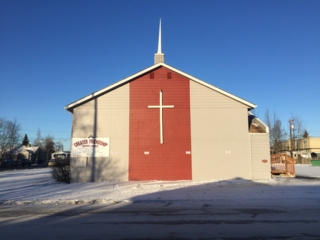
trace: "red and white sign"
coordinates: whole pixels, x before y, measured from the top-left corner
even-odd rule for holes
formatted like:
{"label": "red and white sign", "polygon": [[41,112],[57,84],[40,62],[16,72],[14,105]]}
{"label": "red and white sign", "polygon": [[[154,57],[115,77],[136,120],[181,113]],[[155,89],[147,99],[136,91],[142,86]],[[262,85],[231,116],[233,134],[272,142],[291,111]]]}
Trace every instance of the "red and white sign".
{"label": "red and white sign", "polygon": [[109,157],[109,138],[72,138],[71,143],[71,157]]}

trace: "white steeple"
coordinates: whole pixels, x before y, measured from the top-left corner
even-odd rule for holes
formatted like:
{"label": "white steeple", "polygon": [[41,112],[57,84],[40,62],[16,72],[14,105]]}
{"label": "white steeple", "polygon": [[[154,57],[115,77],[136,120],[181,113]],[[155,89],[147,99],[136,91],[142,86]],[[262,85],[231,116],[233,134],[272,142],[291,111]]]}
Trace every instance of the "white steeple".
{"label": "white steeple", "polygon": [[161,18],[160,20],[159,33],[158,48],[158,52],[154,55],[155,63],[153,64],[156,64],[160,62],[164,62],[164,56],[165,56],[161,51]]}
{"label": "white steeple", "polygon": [[159,32],[158,47],[158,53],[157,51],[158,55],[160,53],[161,55],[161,18],[160,21]]}

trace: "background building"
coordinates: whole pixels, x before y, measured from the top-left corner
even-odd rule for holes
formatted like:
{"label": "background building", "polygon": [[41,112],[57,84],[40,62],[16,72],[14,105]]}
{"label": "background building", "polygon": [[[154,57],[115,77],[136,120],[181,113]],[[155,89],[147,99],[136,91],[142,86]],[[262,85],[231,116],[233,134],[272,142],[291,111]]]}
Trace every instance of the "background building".
{"label": "background building", "polygon": [[45,162],[46,160],[46,153],[44,150],[37,146],[33,147],[30,147],[30,145],[26,146],[25,145],[21,145],[21,146],[15,148],[11,151],[7,151],[5,154],[5,158],[10,159],[14,161],[22,159],[26,159],[30,160],[32,164],[40,164]]}
{"label": "background building", "polygon": [[[320,152],[320,138],[314,137],[307,137],[309,138],[294,139],[292,149],[293,151],[310,153],[315,152]],[[284,153],[291,150],[291,141],[289,140],[285,141],[283,141],[283,149],[282,147],[281,153]]]}

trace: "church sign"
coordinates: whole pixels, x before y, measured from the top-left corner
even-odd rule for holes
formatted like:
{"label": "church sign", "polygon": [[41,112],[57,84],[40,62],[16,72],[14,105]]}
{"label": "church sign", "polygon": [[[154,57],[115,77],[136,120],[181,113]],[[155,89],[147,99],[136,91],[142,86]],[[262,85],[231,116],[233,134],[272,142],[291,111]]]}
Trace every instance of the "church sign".
{"label": "church sign", "polygon": [[109,157],[109,138],[72,138],[71,147],[71,157]]}

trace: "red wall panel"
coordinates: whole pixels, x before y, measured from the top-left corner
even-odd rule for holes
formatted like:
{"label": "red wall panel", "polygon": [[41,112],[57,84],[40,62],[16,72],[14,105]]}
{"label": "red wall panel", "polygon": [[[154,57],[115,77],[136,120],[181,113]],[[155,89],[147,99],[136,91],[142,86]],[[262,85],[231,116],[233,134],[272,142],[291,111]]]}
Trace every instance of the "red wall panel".
{"label": "red wall panel", "polygon": [[[150,79],[150,73],[146,74],[130,82],[130,116],[129,139],[129,180],[188,180],[192,179],[191,154],[186,154],[186,151],[191,151],[191,136],[190,113],[190,98],[189,79],[162,67],[153,71],[154,75],[154,79]],[[160,104],[160,90],[162,90],[163,101],[163,105],[174,105],[175,108],[163,109],[163,144],[160,143],[160,112],[159,108],[151,109],[147,106]],[[167,79],[167,72],[171,72],[171,79]],[[143,154],[148,151],[150,154]]]}

